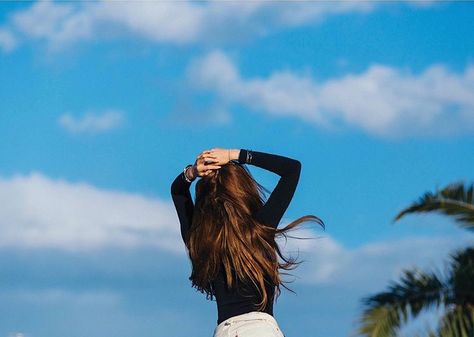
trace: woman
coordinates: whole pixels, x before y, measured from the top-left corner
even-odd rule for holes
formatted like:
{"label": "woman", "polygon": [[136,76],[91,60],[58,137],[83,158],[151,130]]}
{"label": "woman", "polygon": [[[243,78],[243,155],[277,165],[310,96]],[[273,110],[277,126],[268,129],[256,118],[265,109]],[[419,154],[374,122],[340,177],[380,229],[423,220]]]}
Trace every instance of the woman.
{"label": "woman", "polygon": [[[280,230],[277,227],[293,196],[300,176],[301,163],[297,160],[273,154],[243,149],[227,149],[216,148],[202,152],[198,155],[194,164],[186,166],[172,183],[171,192],[181,226],[181,234],[192,264],[192,272],[190,278],[193,287],[206,294],[208,299],[216,298],[218,313],[217,326],[214,331],[214,337],[284,337],[273,315],[273,302],[280,293],[280,285],[287,289],[280,277],[279,269],[288,270],[295,268],[300,262],[283,256],[275,240],[276,236],[285,236],[285,232],[305,221],[315,221],[324,228],[324,224],[318,217],[310,215],[299,218]],[[275,188],[265,202],[262,196],[264,188],[254,180],[245,164],[253,165],[278,174],[280,178]],[[191,183],[198,177],[202,178],[196,183],[195,206],[189,190]]]}

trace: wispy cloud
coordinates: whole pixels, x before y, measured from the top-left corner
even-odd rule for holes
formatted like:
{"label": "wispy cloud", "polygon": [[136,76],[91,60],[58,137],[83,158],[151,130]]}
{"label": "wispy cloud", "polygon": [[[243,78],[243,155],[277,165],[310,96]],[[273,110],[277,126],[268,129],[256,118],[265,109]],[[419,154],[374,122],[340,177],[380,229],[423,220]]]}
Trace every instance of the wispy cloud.
{"label": "wispy cloud", "polygon": [[120,127],[124,120],[124,112],[113,110],[108,110],[99,113],[87,112],[81,117],[75,117],[70,113],[66,113],[60,116],[58,122],[60,126],[69,132],[74,133],[101,133]]}
{"label": "wispy cloud", "polygon": [[[289,2],[281,3],[266,1],[223,2],[219,1],[199,2],[188,1],[170,2],[117,2],[103,1],[83,3],[60,3],[47,0],[41,0],[13,14],[10,21],[10,28],[27,39],[46,41],[51,49],[61,49],[73,42],[131,34],[156,42],[178,44],[186,44],[200,42],[214,42],[235,40],[236,36],[246,39],[266,35],[281,28],[306,25],[319,22],[329,16],[351,13],[370,13],[380,4],[374,2],[353,3],[344,1],[327,3],[323,2]],[[418,4],[420,1],[409,1],[408,3]],[[426,1],[425,6],[434,2]]]}
{"label": "wispy cloud", "polygon": [[93,34],[94,15],[86,10],[80,10],[80,6],[69,4],[62,4],[47,0],[41,0],[34,3],[29,7],[13,13],[10,20],[10,28],[23,37],[29,39],[47,42],[50,49],[54,50],[64,48],[68,46],[73,42],[91,38]]}
{"label": "wispy cloud", "polygon": [[10,30],[0,28],[0,49],[7,53],[13,50],[14,50],[17,45],[17,40]]}
{"label": "wispy cloud", "polygon": [[215,51],[195,61],[189,66],[188,73],[189,80],[199,89],[215,92],[220,100],[224,100],[229,104],[242,104],[271,115],[296,117],[320,127],[335,129],[348,126],[354,128],[361,129],[370,134],[385,137],[444,135],[460,134],[474,131],[474,65],[467,66],[463,73],[452,72],[443,65],[436,64],[429,67],[419,74],[415,74],[405,69],[400,69],[378,64],[371,65],[365,72],[358,74],[349,74],[341,77],[318,82],[309,75],[290,71],[277,71],[266,78],[244,78],[232,59],[220,51]]}
{"label": "wispy cloud", "polygon": [[[387,241],[370,242],[355,248],[349,248],[330,236],[322,236],[312,240],[291,240],[284,249],[293,254],[298,250],[305,261],[298,272],[302,277],[300,282],[311,284],[343,286],[350,280],[351,287],[362,289],[369,289],[383,284],[390,280],[398,277],[403,269],[417,268],[424,268],[428,270],[441,267],[442,263],[447,262],[448,254],[458,248],[465,247],[474,243],[474,236],[464,235],[463,233],[448,237],[427,236],[421,237],[410,237]],[[308,237],[315,237],[315,235],[307,230],[297,230],[295,236]],[[413,255],[414,250],[418,253]]]}
{"label": "wispy cloud", "polygon": [[74,183],[59,179],[54,180],[40,173],[33,173],[29,175],[17,175],[10,178],[0,178],[0,233],[0,246],[11,247],[54,247],[69,250],[80,250],[97,249],[114,246],[123,247],[151,246],[174,252],[184,252],[179,232],[179,226],[174,208],[170,202],[135,194],[101,189],[86,183]]}

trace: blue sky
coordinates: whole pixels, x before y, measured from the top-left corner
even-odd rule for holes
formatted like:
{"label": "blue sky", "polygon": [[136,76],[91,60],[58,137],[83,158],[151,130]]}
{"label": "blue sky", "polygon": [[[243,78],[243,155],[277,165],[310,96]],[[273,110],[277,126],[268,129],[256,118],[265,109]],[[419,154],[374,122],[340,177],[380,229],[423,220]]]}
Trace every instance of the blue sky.
{"label": "blue sky", "polygon": [[[203,150],[214,147],[250,149],[285,155],[302,161],[301,181],[281,225],[300,216],[313,213],[326,221],[326,231],[306,225],[302,233],[318,239],[307,241],[292,240],[285,248],[290,253],[298,251],[306,262],[295,271],[294,294],[284,290],[275,304],[275,316],[287,336],[349,336],[357,326],[361,297],[383,290],[404,268],[441,266],[450,251],[473,243],[473,235],[459,229],[445,217],[433,215],[410,216],[392,225],[395,214],[426,192],[455,181],[472,182],[474,136],[474,76],[473,3],[441,1],[369,2],[134,2],[39,2],[0,2],[0,273],[0,337],[109,336],[211,336],[217,319],[216,305],[189,286],[190,266],[179,236],[178,222],[169,193],[170,182]],[[278,177],[255,167],[249,167],[257,180],[272,190]]]}

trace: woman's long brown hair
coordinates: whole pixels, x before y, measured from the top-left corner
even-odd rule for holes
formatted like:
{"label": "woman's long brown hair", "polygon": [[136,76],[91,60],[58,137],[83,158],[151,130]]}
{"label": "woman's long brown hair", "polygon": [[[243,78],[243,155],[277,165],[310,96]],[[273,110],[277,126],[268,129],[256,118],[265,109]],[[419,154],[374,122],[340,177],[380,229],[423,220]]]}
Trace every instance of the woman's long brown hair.
{"label": "woman's long brown hair", "polygon": [[[265,282],[271,282],[271,286],[275,287],[275,298],[281,294],[280,285],[291,291],[285,284],[280,275],[279,270],[291,270],[301,263],[292,257],[287,258],[282,253],[275,239],[279,236],[287,237],[285,233],[305,221],[315,221],[324,228],[324,222],[316,216],[310,215],[301,217],[280,229],[271,227],[257,221],[253,216],[264,204],[263,191],[268,191],[254,179],[246,166],[237,162],[231,161],[217,170],[213,170],[209,176],[202,177],[196,184],[196,197],[192,225],[186,236],[185,240],[192,266],[192,273],[189,278],[193,286],[212,299],[215,294],[211,283],[217,276],[222,265],[225,270],[227,288],[234,288],[239,281],[248,284],[253,284],[261,294],[262,301],[258,305],[258,310],[263,310],[269,301],[265,288]],[[278,261],[278,255],[282,261]]]}

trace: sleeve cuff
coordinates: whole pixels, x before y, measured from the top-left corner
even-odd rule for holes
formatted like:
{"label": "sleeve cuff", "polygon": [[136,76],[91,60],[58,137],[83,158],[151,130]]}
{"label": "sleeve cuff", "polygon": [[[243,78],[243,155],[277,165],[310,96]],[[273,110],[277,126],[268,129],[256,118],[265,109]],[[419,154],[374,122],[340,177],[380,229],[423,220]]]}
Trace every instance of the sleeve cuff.
{"label": "sleeve cuff", "polygon": [[240,149],[239,157],[238,159],[239,163],[248,163],[246,162],[247,154],[247,150],[245,149]]}

